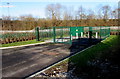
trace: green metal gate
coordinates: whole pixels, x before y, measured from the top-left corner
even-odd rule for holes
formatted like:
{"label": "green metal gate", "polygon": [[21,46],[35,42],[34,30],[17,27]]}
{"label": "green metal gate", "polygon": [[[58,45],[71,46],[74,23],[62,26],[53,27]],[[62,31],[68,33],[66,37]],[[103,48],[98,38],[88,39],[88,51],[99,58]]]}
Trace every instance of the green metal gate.
{"label": "green metal gate", "polygon": [[107,38],[109,35],[110,37],[110,27],[108,26],[92,27],[85,27],[87,26],[83,27],[79,26],[81,27],[53,27],[53,34],[54,40],[53,38],[55,44],[56,43],[63,43],[72,44],[72,40],[82,38],[91,38],[94,39],[92,38],[98,39],[102,39],[100,40]]}
{"label": "green metal gate", "polygon": [[42,41],[48,39],[46,40],[51,39],[53,38],[53,42],[56,43],[61,43],[72,44],[72,41],[75,39],[84,38],[88,38],[95,39],[93,38],[98,39],[104,39],[108,37],[109,35],[110,37],[110,27],[108,26],[91,27],[89,26],[90,27],[84,26],[85,27],[78,26],[80,27],[58,27],[46,28],[42,28],[36,27],[36,40],[38,41]]}

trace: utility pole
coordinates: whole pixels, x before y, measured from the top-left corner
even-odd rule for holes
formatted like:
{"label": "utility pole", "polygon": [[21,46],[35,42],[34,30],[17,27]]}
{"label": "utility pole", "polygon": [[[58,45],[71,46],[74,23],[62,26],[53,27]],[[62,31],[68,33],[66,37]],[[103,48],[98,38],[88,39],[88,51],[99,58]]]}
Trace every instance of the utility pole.
{"label": "utility pole", "polygon": [[10,14],[9,7],[10,3],[8,1],[7,3],[8,11],[7,9],[8,17],[7,15],[8,25],[9,29],[11,29],[10,22]]}
{"label": "utility pole", "polygon": [[7,2],[8,9],[7,13],[8,11],[8,19],[10,16],[9,5],[11,3]]}

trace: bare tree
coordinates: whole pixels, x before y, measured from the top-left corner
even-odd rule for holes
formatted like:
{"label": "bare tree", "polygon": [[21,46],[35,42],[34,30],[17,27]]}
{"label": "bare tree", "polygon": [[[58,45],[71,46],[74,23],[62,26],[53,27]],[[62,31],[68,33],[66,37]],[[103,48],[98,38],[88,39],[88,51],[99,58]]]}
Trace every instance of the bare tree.
{"label": "bare tree", "polygon": [[62,5],[58,4],[50,4],[48,5],[47,5],[46,9],[46,13],[48,17],[48,18],[53,19],[60,19],[61,13]]}
{"label": "bare tree", "polygon": [[74,17],[74,8],[72,7],[68,7],[70,8],[66,7],[64,8],[64,12],[63,16],[64,20],[72,20]]}
{"label": "bare tree", "polygon": [[78,14],[81,20],[85,18],[85,7],[84,9],[81,5],[78,10]]}
{"label": "bare tree", "polygon": [[46,13],[48,17],[48,18],[53,19],[55,18],[55,9],[54,4],[49,4],[51,5],[47,5],[46,9]]}
{"label": "bare tree", "polygon": [[60,4],[56,4],[55,8],[56,10],[56,17],[59,21],[61,19],[62,11],[62,5]]}
{"label": "bare tree", "polygon": [[88,19],[95,19],[95,15],[94,10],[93,12],[90,8],[87,12],[88,13],[87,18]]}
{"label": "bare tree", "polygon": [[9,16],[4,16],[3,14],[2,18],[3,22],[3,28],[6,30],[12,30],[11,23],[11,17]]}
{"label": "bare tree", "polygon": [[47,4],[46,10],[46,14],[48,18],[49,19],[53,20],[49,23],[51,23],[51,26],[55,26],[59,24],[57,20],[60,20],[61,19],[62,9],[62,5],[58,4],[49,4],[48,6]]}
{"label": "bare tree", "polygon": [[112,17],[113,19],[117,19],[118,17],[118,9],[116,9],[112,11]]}
{"label": "bare tree", "polygon": [[95,24],[93,20],[95,20],[95,15],[94,10],[93,12],[90,8],[87,12],[88,13],[87,16],[87,20],[88,26],[94,26],[94,24]]}
{"label": "bare tree", "polygon": [[78,12],[77,10],[79,17],[80,21],[80,25],[83,25],[84,23],[83,19],[84,21],[86,19],[85,8],[84,9],[81,5],[78,9]]}
{"label": "bare tree", "polygon": [[108,5],[106,5],[102,7],[102,10],[103,18],[106,22],[107,19],[109,19],[110,11],[111,11],[111,7]]}
{"label": "bare tree", "polygon": [[112,25],[115,25],[117,23],[118,15],[118,9],[113,9],[115,10],[111,11],[111,18],[114,20],[112,22],[116,23]]}
{"label": "bare tree", "polygon": [[29,29],[30,30],[34,28],[35,18],[31,15],[23,15],[25,16],[21,16],[19,17],[21,21],[21,25],[24,27],[22,28],[26,30]]}

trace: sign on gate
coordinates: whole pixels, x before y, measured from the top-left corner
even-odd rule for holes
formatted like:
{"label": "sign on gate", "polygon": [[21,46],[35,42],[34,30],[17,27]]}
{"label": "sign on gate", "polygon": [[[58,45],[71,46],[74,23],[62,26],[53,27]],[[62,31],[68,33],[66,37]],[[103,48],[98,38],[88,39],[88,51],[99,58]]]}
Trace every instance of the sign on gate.
{"label": "sign on gate", "polygon": [[70,27],[70,30],[71,36],[78,37],[78,38],[82,36],[82,34],[84,31],[84,27]]}

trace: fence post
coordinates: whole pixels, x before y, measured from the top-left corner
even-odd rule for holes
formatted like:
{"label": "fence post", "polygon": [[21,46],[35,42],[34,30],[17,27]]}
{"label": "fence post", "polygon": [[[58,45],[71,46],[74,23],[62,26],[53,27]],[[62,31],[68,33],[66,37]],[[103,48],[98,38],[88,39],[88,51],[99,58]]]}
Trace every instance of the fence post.
{"label": "fence post", "polygon": [[62,43],[64,40],[63,39],[63,35],[64,29],[65,28],[61,27],[62,33],[61,39],[62,37]]}
{"label": "fence post", "polygon": [[96,32],[96,38],[98,38],[98,32]]}
{"label": "fence post", "polygon": [[100,27],[100,41],[101,39],[101,25]]}
{"label": "fence post", "polygon": [[36,40],[39,41],[39,27],[36,27],[35,31],[36,33]]}
{"label": "fence post", "polygon": [[92,27],[89,27],[89,43],[91,46],[92,42]]}
{"label": "fence post", "polygon": [[109,29],[109,33],[108,38],[110,36],[110,32],[111,32],[110,26],[108,27]]}
{"label": "fence post", "polygon": [[69,31],[70,39],[70,43],[72,46],[72,38],[71,27],[69,27]]}
{"label": "fence post", "polygon": [[55,44],[56,40],[56,36],[55,27],[53,27],[53,41]]}
{"label": "fence post", "polygon": [[89,27],[89,38],[92,38],[92,27]]}

